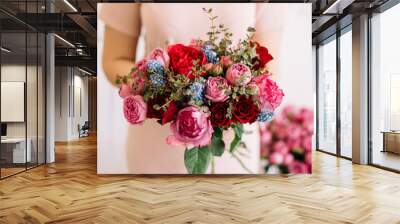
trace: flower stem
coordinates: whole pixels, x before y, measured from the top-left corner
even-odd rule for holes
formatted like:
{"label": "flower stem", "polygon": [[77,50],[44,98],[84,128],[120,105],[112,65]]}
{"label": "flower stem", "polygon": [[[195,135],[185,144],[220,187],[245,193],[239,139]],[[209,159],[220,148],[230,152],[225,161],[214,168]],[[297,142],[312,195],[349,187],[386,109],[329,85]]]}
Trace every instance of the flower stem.
{"label": "flower stem", "polygon": [[235,153],[231,153],[233,157],[237,160],[244,170],[246,170],[249,174],[253,174],[252,172],[244,163]]}
{"label": "flower stem", "polygon": [[215,174],[215,163],[214,156],[212,156],[211,165],[211,174]]}

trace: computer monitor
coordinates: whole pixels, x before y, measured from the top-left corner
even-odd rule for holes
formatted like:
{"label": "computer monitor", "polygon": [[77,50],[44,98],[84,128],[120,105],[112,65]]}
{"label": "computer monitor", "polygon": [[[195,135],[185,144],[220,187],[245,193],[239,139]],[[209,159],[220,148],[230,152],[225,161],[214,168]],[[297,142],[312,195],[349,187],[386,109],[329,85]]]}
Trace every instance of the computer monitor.
{"label": "computer monitor", "polygon": [[1,123],[1,134],[2,138],[3,136],[7,136],[7,124],[5,123]]}

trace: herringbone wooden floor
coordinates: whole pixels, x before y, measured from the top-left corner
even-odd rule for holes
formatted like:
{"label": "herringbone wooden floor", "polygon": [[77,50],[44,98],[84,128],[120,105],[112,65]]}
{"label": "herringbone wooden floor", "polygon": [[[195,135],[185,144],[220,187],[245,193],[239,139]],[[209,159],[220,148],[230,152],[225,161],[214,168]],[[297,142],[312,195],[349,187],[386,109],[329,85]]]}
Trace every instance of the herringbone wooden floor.
{"label": "herringbone wooden floor", "polygon": [[310,176],[304,175],[294,175],[289,177],[273,176],[214,176],[210,177],[200,176],[189,177],[175,176],[97,176],[96,171],[96,139],[92,137],[80,141],[57,145],[57,163],[40,167],[10,178],[0,181],[0,223],[211,223],[369,223],[373,224],[400,223],[400,175],[367,166],[352,165],[349,161],[340,159],[321,153],[314,153],[314,174]]}

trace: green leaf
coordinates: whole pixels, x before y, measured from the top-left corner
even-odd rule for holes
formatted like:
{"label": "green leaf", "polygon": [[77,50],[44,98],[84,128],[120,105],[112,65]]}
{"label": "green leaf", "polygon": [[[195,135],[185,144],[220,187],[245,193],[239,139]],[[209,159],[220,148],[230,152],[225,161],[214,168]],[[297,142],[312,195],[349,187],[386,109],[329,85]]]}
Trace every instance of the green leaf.
{"label": "green leaf", "polygon": [[230,151],[231,153],[235,151],[238,146],[240,145],[242,139],[243,131],[244,133],[243,124],[238,123],[240,124],[234,124],[231,126],[233,129],[235,134],[234,138],[231,143],[230,147]]}
{"label": "green leaf", "polygon": [[213,136],[220,138],[222,138],[223,134],[223,130],[221,128],[217,127],[213,129],[215,130],[214,131]]}
{"label": "green leaf", "polygon": [[234,124],[233,127],[235,134],[235,135],[239,135],[237,136],[241,137],[244,131],[244,129],[243,124],[239,123],[238,124]]}
{"label": "green leaf", "polygon": [[233,153],[236,149],[239,144],[240,144],[241,140],[241,138],[238,138],[235,134],[235,136],[231,143],[230,148],[230,152]]}
{"label": "green leaf", "polygon": [[184,162],[187,170],[189,174],[203,174],[206,172],[212,158],[212,154],[207,146],[203,146],[205,147],[195,147],[190,149],[186,149],[184,155]]}
{"label": "green leaf", "polygon": [[209,147],[212,154],[212,155],[221,157],[225,150],[225,144],[222,138],[223,137],[222,130],[222,129],[217,127],[217,128],[214,129],[214,132],[212,137],[210,146]]}

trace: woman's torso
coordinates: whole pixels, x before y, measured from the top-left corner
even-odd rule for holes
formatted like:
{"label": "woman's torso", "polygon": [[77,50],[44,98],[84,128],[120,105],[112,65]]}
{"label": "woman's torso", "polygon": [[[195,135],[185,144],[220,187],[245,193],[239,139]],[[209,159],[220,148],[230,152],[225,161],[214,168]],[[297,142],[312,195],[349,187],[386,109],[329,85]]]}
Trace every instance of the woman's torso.
{"label": "woman's torso", "polygon": [[246,38],[246,31],[249,26],[255,26],[256,14],[256,5],[254,4],[210,3],[183,4],[173,3],[167,4],[142,4],[140,7],[142,27],[142,31],[144,31],[145,47],[147,53],[156,47],[165,46],[166,42],[171,43],[189,43],[190,39],[197,38],[207,39],[206,33],[210,30],[211,22],[208,14],[203,11],[203,7],[207,9],[212,8],[213,15],[218,17],[215,21],[215,25],[224,24],[233,34],[232,40],[237,41],[242,38]]}

